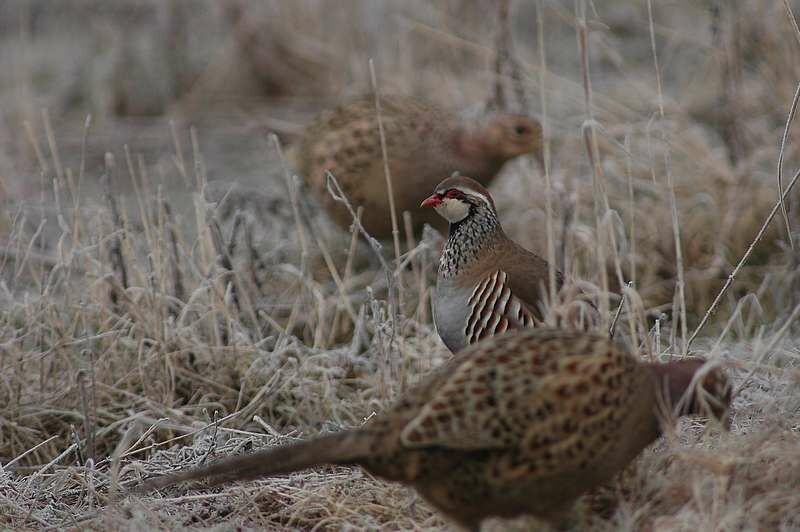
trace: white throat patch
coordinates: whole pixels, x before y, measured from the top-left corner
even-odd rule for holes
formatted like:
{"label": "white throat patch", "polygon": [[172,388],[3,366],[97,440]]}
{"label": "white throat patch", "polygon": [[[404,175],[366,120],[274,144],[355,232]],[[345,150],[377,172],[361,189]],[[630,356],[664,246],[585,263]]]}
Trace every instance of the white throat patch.
{"label": "white throat patch", "polygon": [[436,207],[437,213],[451,223],[456,223],[462,221],[469,213],[470,205],[467,203],[458,199],[444,197],[442,200],[441,204]]}

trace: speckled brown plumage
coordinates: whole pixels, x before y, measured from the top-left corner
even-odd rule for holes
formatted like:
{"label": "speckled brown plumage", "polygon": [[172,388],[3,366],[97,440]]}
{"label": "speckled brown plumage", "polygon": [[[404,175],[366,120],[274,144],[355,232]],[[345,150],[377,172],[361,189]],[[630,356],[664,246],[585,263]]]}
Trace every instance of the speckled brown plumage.
{"label": "speckled brown plumage", "polygon": [[[541,158],[541,126],[535,119],[516,115],[496,115],[474,123],[462,120],[455,114],[428,103],[408,97],[381,96],[381,113],[393,186],[395,206],[399,218],[404,210],[411,212],[416,231],[426,222],[444,231],[447,227],[438,217],[421,209],[419,205],[431,188],[443,178],[457,171],[470,175],[486,185],[496,176],[506,161],[529,152]],[[326,185],[326,169],[334,174],[354,207],[364,206],[362,222],[368,232],[379,239],[391,237],[391,218],[374,96],[369,95],[324,113],[306,129],[302,137],[290,152],[296,170],[307,182],[311,190],[320,200],[333,220],[343,227],[347,227],[353,222],[347,210],[331,198]],[[397,220],[402,229],[402,217]]]}
{"label": "speckled brown plumage", "polygon": [[[703,363],[699,358],[664,364],[646,364],[604,337],[552,329],[532,329],[491,338],[468,348],[404,396],[397,404],[361,427],[300,443],[224,460],[206,467],[153,480],[148,488],[161,487],[181,481],[210,478],[212,483],[287,473],[325,463],[359,465],[378,477],[411,485],[434,506],[465,528],[478,529],[482,520],[490,516],[511,517],[527,513],[555,523],[564,517],[577,497],[613,477],[660,434],[660,405],[672,405],[681,415],[709,411],[720,417],[727,408],[730,393],[725,376],[717,369],[706,374],[701,387],[692,388],[688,401],[679,402]],[[711,396],[706,411],[699,400],[706,392]]]}

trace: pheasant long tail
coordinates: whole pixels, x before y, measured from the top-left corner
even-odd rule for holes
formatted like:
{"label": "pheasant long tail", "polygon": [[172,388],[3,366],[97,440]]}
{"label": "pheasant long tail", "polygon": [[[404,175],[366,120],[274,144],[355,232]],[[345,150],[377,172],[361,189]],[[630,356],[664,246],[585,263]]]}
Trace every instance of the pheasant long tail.
{"label": "pheasant long tail", "polygon": [[369,451],[369,435],[363,432],[352,430],[322,436],[311,440],[277,447],[250,454],[223,459],[208,465],[152,479],[135,490],[141,493],[161,488],[181,482],[206,479],[209,485],[215,485],[235,480],[244,480],[284,474],[305,469],[324,464],[354,464]]}

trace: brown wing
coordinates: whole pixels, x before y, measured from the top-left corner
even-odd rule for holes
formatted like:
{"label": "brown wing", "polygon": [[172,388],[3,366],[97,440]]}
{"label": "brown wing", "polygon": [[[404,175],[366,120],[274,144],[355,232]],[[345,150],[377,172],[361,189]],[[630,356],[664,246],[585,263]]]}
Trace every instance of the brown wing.
{"label": "brown wing", "polygon": [[[493,262],[505,265],[504,270],[496,270],[487,272],[468,298],[469,313],[465,329],[466,344],[471,344],[481,339],[505,332],[510,329],[521,329],[533,327],[542,319],[541,306],[547,297],[548,271],[548,262],[518,245],[506,238]],[[563,275],[556,270],[556,288],[560,289],[563,284]]]}
{"label": "brown wing", "polygon": [[485,276],[476,286],[468,299],[467,303],[469,310],[464,332],[467,344],[472,344],[484,338],[503,333],[510,329],[530,328],[534,326],[534,316],[531,308],[512,291],[508,274],[501,270],[496,270]]}
{"label": "brown wing", "polygon": [[[508,265],[509,286],[515,295],[524,302],[537,320],[542,319],[542,303],[548,299],[549,265],[545,259],[523,248],[512,241],[506,249],[503,263]],[[560,290],[564,282],[564,277],[561,271],[556,270],[556,290]]]}
{"label": "brown wing", "polygon": [[568,331],[538,329],[499,337],[489,346],[480,345],[468,348],[459,356],[463,361],[401,432],[401,443],[410,448],[435,446],[465,450],[505,450],[495,465],[495,475],[504,478],[539,474],[578,467],[604,452],[618,436],[620,423],[631,408],[643,373],[635,358],[603,337]]}

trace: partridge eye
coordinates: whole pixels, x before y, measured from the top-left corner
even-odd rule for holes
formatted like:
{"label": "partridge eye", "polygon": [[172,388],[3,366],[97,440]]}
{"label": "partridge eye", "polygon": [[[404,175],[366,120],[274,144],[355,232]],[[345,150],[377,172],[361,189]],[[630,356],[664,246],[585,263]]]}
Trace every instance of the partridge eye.
{"label": "partridge eye", "polygon": [[529,131],[527,127],[523,125],[517,125],[513,127],[513,131],[515,135],[520,136],[527,135]]}
{"label": "partridge eye", "polygon": [[459,191],[455,189],[451,189],[446,192],[445,197],[450,198],[458,198],[462,197],[462,193]]}

